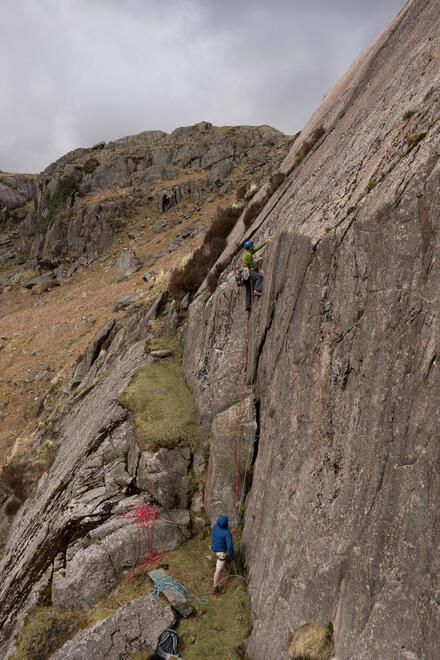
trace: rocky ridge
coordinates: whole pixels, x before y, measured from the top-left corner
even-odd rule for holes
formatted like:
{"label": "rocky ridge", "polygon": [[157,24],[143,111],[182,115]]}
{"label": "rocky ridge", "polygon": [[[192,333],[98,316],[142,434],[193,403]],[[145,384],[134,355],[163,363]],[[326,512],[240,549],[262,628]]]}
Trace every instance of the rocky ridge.
{"label": "rocky ridge", "polygon": [[200,210],[212,195],[233,190],[237,180],[246,180],[252,172],[258,181],[278,161],[284,157],[290,139],[269,126],[253,127],[215,127],[205,121],[194,126],[178,128],[170,134],[159,131],[149,131],[92,147],[77,149],[63,156],[38,175],[0,175],[0,262],[6,267],[25,262],[36,265],[45,270],[55,269],[67,261],[73,264],[81,258],[83,266],[102,256],[111,244],[114,234],[139,216],[143,216],[145,226],[154,224],[153,217],[178,205],[181,200],[190,202],[184,220]]}

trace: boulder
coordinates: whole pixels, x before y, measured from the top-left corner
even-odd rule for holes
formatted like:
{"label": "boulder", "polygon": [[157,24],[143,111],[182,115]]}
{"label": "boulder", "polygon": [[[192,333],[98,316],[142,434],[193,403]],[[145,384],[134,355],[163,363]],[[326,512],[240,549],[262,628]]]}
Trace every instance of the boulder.
{"label": "boulder", "polygon": [[54,571],[52,582],[52,601],[54,605],[70,609],[86,609],[91,606],[97,597],[110,592],[117,582],[116,575],[109,556],[105,549],[99,545],[93,545],[83,550],[78,552],[66,563],[66,567]]}
{"label": "boulder", "polygon": [[27,281],[21,285],[28,289],[34,289],[40,293],[47,291],[57,286],[61,283],[55,278],[55,272],[50,272],[44,274],[40,276]]}
{"label": "boulder", "polygon": [[169,606],[165,607],[148,595],[130,602],[111,615],[79,633],[71,640],[62,646],[50,659],[55,660],[108,660],[130,660],[134,654],[141,651],[147,647],[155,648],[158,642],[159,637],[164,630],[174,625],[176,618]]}
{"label": "boulder", "polygon": [[100,328],[87,348],[85,353],[79,358],[71,376],[70,383],[70,387],[76,387],[84,380],[91,366],[97,359],[101,350],[109,336],[115,324],[115,319],[110,319]]}
{"label": "boulder", "polygon": [[153,230],[155,233],[159,233],[163,231],[169,227],[169,223],[167,219],[163,218],[155,222],[153,226]]}
{"label": "boulder", "polygon": [[133,249],[128,248],[124,248],[121,253],[116,265],[117,266],[116,281],[120,282],[139,270],[141,267],[141,262],[137,258],[135,253]]}
{"label": "boulder", "polygon": [[162,349],[164,350],[154,350],[150,352],[151,357],[152,357],[156,359],[164,359],[170,357],[175,354],[172,352],[174,351]]}
{"label": "boulder", "polygon": [[113,304],[112,311],[117,312],[124,310],[137,300],[138,300],[141,294],[137,293],[133,293],[131,294],[122,294],[118,296]]}
{"label": "boulder", "polygon": [[183,227],[179,230],[178,235],[179,236],[184,239],[190,236],[194,233],[194,228],[193,228],[186,226],[187,227]]}
{"label": "boulder", "polygon": [[148,271],[142,275],[142,279],[146,282],[154,283],[156,276],[155,272],[150,270],[151,271]]}
{"label": "boulder", "polygon": [[176,302],[173,300],[170,305],[166,318],[165,328],[166,336],[170,337],[174,337],[179,324],[179,317]]}
{"label": "boulder", "polygon": [[24,195],[1,182],[0,183],[0,207],[5,207],[10,210],[12,210],[21,207],[26,202]]}
{"label": "boulder", "polygon": [[168,247],[168,251],[171,252],[175,251],[181,247],[184,243],[184,239],[178,236],[174,241],[170,243]]}
{"label": "boulder", "polygon": [[148,321],[152,321],[158,318],[161,314],[165,306],[168,299],[168,291],[164,290],[158,295],[152,305],[147,314],[146,319]]}
{"label": "boulder", "polygon": [[160,212],[166,212],[170,208],[171,208],[179,203],[183,196],[182,188],[178,186],[174,186],[168,190],[160,190],[158,193],[158,207]]}
{"label": "boulder", "polygon": [[[143,265],[148,267],[153,265],[157,259],[157,256],[154,254],[146,254],[148,255],[143,255],[139,258],[141,262]],[[144,275],[143,278],[144,280]]]}
{"label": "boulder", "polygon": [[[192,615],[194,610],[189,600],[182,594],[173,590],[163,589],[160,593],[166,598],[176,612],[185,618],[186,618]],[[148,573],[151,580],[155,583],[168,577],[167,572],[163,569],[156,569]]]}
{"label": "boulder", "polygon": [[149,493],[162,505],[168,508],[187,508],[187,477],[190,455],[190,449],[186,447],[169,450],[161,447],[157,452],[149,451],[142,452],[139,463],[136,484],[139,489]]}

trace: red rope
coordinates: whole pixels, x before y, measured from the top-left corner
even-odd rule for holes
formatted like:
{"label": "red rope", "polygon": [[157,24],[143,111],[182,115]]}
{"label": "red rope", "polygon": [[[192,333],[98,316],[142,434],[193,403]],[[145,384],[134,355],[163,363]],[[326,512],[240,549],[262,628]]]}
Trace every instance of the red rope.
{"label": "red rope", "polygon": [[[134,581],[133,574],[138,568],[142,568],[146,566],[150,568],[159,563],[164,555],[169,553],[160,552],[153,547],[153,538],[154,524],[159,518],[155,507],[141,502],[130,502],[121,514],[116,515],[116,518],[120,518],[132,520],[136,523],[137,531],[137,548],[135,564],[130,570],[125,577],[125,581]],[[145,544],[145,548],[141,557],[141,552],[142,538]]]}

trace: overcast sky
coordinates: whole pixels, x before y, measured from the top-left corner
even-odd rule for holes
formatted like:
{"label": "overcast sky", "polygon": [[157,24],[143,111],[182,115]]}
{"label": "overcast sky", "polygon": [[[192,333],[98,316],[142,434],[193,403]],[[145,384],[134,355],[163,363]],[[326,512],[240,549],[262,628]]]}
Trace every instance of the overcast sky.
{"label": "overcast sky", "polygon": [[356,57],[405,4],[402,0],[0,0],[0,171],[38,172],[67,151],[146,130],[161,129],[169,132],[177,127],[205,120],[217,125],[269,124],[289,134],[300,130],[320,101]]}

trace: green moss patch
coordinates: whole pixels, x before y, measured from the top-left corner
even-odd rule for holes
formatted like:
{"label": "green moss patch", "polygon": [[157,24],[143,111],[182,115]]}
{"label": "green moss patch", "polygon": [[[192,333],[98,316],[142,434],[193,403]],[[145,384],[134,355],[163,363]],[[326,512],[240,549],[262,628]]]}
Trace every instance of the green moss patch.
{"label": "green moss patch", "polygon": [[289,655],[292,660],[331,660],[334,654],[333,633],[333,628],[332,624],[325,626],[320,626],[312,623],[308,623],[295,630],[289,648]]}
{"label": "green moss patch", "polygon": [[160,447],[173,448],[179,445],[193,446],[197,441],[197,421],[193,397],[184,380],[179,360],[174,358],[155,362],[137,370],[121,397],[120,401],[122,405],[132,411],[135,415],[135,428],[136,438],[141,450],[154,449]]}
{"label": "green moss patch", "polygon": [[42,660],[48,658],[66,642],[74,636],[86,624],[87,618],[86,612],[66,610],[56,607],[35,607],[28,615],[23,629],[20,635],[15,652],[10,656],[10,660]]}

